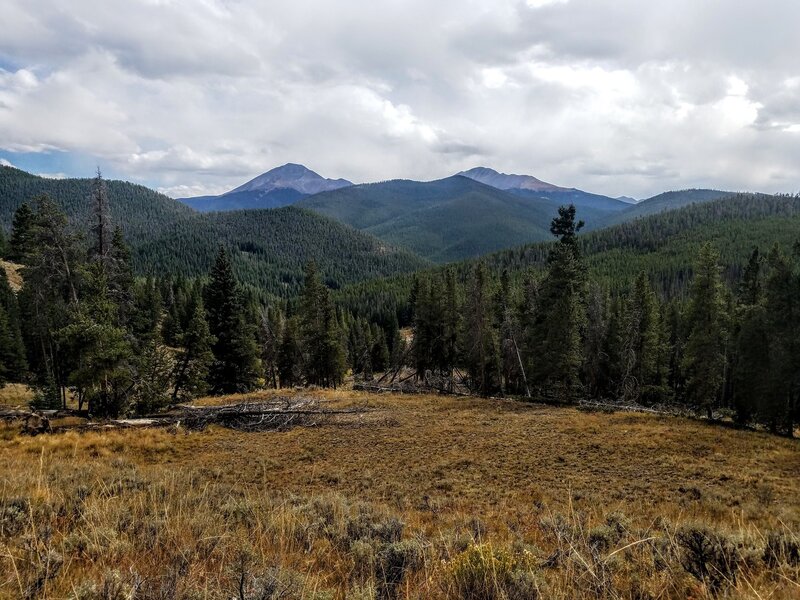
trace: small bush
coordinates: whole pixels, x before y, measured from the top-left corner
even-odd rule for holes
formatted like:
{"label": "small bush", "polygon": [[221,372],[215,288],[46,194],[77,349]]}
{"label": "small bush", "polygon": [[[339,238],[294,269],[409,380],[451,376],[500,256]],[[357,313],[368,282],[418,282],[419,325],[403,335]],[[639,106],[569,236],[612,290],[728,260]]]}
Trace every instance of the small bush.
{"label": "small bush", "polygon": [[412,540],[391,543],[382,548],[377,557],[375,565],[375,574],[377,585],[377,599],[382,600],[392,600],[396,598],[401,584],[406,574],[419,568],[422,558],[422,552],[418,543]]}
{"label": "small bush", "polygon": [[699,580],[707,584],[713,593],[718,592],[726,583],[735,584],[740,561],[740,554],[735,544],[721,534],[699,526],[687,526],[680,530],[676,536],[677,542],[682,551],[682,564],[684,569]]}
{"label": "small bush", "polygon": [[530,566],[527,556],[519,557],[503,549],[497,549],[488,544],[473,545],[453,560],[449,567],[447,593],[449,598],[464,600],[517,600],[528,599],[533,600],[539,597],[539,589]]}
{"label": "small bush", "polygon": [[800,566],[800,541],[784,533],[773,532],[768,535],[766,544],[764,549],[763,560],[769,567],[774,568],[782,564],[793,566]]}

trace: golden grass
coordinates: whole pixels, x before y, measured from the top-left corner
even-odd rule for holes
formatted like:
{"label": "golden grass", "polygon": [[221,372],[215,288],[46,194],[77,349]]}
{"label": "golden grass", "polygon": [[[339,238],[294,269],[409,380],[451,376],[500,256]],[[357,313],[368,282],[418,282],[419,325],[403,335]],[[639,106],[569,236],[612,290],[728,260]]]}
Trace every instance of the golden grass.
{"label": "golden grass", "polygon": [[19,406],[27,406],[33,398],[33,391],[27,385],[16,383],[8,383],[0,387],[0,405]]}
{"label": "golden grass", "polygon": [[[800,566],[790,553],[800,538],[800,445],[795,441],[683,419],[626,413],[604,414],[502,401],[423,396],[370,395],[349,391],[303,391],[337,407],[367,404],[386,413],[379,426],[300,428],[283,432],[243,433],[216,427],[193,433],[146,430],[22,437],[8,430],[0,436],[0,597],[114,597],[135,592],[141,597],[266,598],[625,598],[797,598],[800,593]],[[691,533],[720,551],[703,582],[692,574],[686,539]],[[202,400],[202,404],[238,401],[247,397]]]}
{"label": "golden grass", "polygon": [[0,259],[0,266],[5,272],[12,290],[16,292],[21,289],[23,281],[20,271],[22,267],[21,265]]}

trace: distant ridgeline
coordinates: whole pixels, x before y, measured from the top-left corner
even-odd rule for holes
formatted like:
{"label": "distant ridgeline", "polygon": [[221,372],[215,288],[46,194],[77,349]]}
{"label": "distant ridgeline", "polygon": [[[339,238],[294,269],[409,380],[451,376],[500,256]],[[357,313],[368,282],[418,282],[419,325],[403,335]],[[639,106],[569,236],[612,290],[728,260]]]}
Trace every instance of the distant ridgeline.
{"label": "distant ridgeline", "polygon": [[[279,297],[293,297],[298,293],[302,279],[303,266],[310,260],[315,260],[326,283],[335,288],[367,278],[412,271],[426,266],[426,261],[404,250],[392,248],[381,240],[309,211],[291,207],[277,209],[201,214],[179,202],[142,186],[120,181],[107,181],[112,223],[122,226],[127,242],[131,246],[133,268],[139,274],[199,276],[208,272],[220,243],[229,250],[235,272],[242,282]],[[51,179],[39,177],[11,167],[0,167],[0,223],[8,232],[15,210],[24,202],[30,201],[38,195],[46,194],[64,210],[74,226],[83,230],[89,226],[92,179]]]}

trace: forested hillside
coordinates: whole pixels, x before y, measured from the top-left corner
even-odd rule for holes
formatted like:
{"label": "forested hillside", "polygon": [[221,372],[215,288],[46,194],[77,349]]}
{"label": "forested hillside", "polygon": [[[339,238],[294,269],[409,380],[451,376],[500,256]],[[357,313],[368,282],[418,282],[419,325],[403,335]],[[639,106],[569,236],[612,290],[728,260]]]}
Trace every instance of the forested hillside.
{"label": "forested hillside", "polygon": [[[788,248],[792,246],[800,234],[800,201],[797,197],[754,194],[735,194],[714,201],[689,205],[677,210],[655,214],[608,228],[579,235],[577,241],[590,272],[610,290],[625,290],[639,271],[644,271],[662,297],[679,297],[685,295],[692,272],[692,258],[704,241],[711,241],[719,249],[726,279],[732,282],[740,275],[754,246],[765,248],[776,242]],[[402,317],[409,314],[407,306],[412,276],[399,276],[346,287],[337,296],[341,302],[352,310],[370,315],[382,315],[396,311]],[[519,279],[529,270],[540,270],[545,267],[552,242],[542,242],[501,251],[482,258],[489,271],[497,275],[506,270],[512,278]],[[465,261],[452,266],[458,278],[463,281],[476,261]]]}
{"label": "forested hillside", "polygon": [[434,261],[444,262],[472,257],[522,243],[546,239],[548,235],[546,227],[556,208],[552,202],[536,198],[521,198],[461,176],[426,183],[399,180],[354,186],[320,194],[299,201],[297,205],[328,216],[375,235],[391,244],[399,245]]}
{"label": "forested hillside", "polygon": [[[133,269],[138,273],[182,275],[191,277],[206,274],[221,243],[227,247],[238,278],[245,284],[258,287],[260,291],[284,297],[297,295],[304,263],[316,259],[323,277],[330,286],[336,287],[368,278],[412,271],[426,266],[426,262],[406,251],[394,249],[376,238],[309,211],[293,208],[200,214],[178,202],[142,186],[119,181],[107,181],[111,223],[121,226],[131,248]],[[45,193],[64,210],[73,227],[84,229],[90,224],[93,179],[47,179],[8,167],[0,167],[0,222],[6,230],[10,229],[14,213],[19,206]]]}
{"label": "forested hillside", "polygon": [[606,215],[602,218],[587,222],[589,229],[599,229],[651,215],[680,208],[694,204],[708,202],[731,196],[731,192],[707,189],[689,189],[677,191],[668,191],[643,200],[618,212]]}

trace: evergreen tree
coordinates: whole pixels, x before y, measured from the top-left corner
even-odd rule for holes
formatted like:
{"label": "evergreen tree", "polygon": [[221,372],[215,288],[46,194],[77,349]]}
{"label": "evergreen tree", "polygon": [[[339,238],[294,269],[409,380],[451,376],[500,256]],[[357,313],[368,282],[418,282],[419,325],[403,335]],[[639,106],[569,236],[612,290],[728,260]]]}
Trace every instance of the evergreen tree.
{"label": "evergreen tree", "polygon": [[231,264],[224,247],[220,246],[215,262],[210,273],[210,280],[206,290],[206,305],[209,329],[215,340],[212,348],[215,359],[210,374],[210,382],[211,392],[215,394],[242,393],[253,390],[258,385],[259,369],[258,351],[253,329],[246,321],[242,295],[233,273]]}
{"label": "evergreen tree", "polygon": [[695,267],[695,273],[691,288],[686,320],[688,333],[683,360],[683,368],[686,374],[686,398],[689,403],[706,410],[708,417],[712,418],[712,410],[718,400],[724,380],[725,354],[727,331],[723,286],[720,275],[719,253],[707,242],[701,249]]}
{"label": "evergreen tree", "polygon": [[528,346],[532,352],[528,359],[532,361],[529,370],[533,379],[541,389],[552,390],[561,401],[574,401],[579,382],[579,373],[582,361],[581,346],[581,332],[584,322],[585,271],[574,236],[582,226],[582,222],[575,223],[575,207],[559,207],[559,216],[553,220],[551,231],[559,237],[559,243],[553,247],[548,258],[548,271],[538,291]]}
{"label": "evergreen tree", "polygon": [[307,265],[304,288],[302,294],[300,316],[301,346],[303,353],[303,368],[306,381],[312,385],[335,386],[341,382],[345,368],[345,355],[336,314],[329,291],[322,282],[314,262],[312,262]]}
{"label": "evergreen tree", "polygon": [[24,263],[26,258],[35,248],[34,235],[34,229],[36,220],[34,211],[28,203],[22,203],[14,214],[11,235],[8,245],[8,258],[13,262]]}
{"label": "evergreen tree", "polygon": [[300,344],[298,331],[299,325],[296,318],[287,318],[283,331],[278,356],[278,363],[277,367],[280,385],[282,387],[291,387],[298,385],[302,382],[302,350]]}
{"label": "evergreen tree", "polygon": [[25,378],[27,370],[27,363],[20,325],[20,313],[16,296],[9,284],[5,270],[0,267],[0,384],[10,381],[21,382]]}
{"label": "evergreen tree", "polygon": [[[77,237],[68,231],[66,217],[48,197],[40,196],[35,199],[35,209],[29,231],[25,236],[27,249],[22,252],[23,271],[23,286],[19,296],[20,320],[29,366],[32,372],[34,385],[38,387],[40,400],[51,407],[65,406],[69,372],[77,358],[75,353],[67,351],[62,337],[58,333],[73,321],[79,306],[78,290],[83,254],[80,249]],[[22,248],[18,241],[17,248]]]}
{"label": "evergreen tree", "polygon": [[500,358],[496,334],[492,325],[494,312],[487,283],[487,273],[483,263],[477,263],[472,278],[469,295],[465,305],[465,312],[463,336],[464,360],[474,390],[485,397],[497,393],[501,388]]}
{"label": "evergreen tree", "polygon": [[584,341],[584,382],[589,396],[596,398],[602,397],[608,388],[606,361],[608,357],[606,345],[609,329],[608,295],[598,285],[593,285],[589,293],[587,307],[587,323]]}
{"label": "evergreen tree", "polygon": [[636,278],[626,309],[625,344],[623,348],[623,395],[632,401],[656,401],[663,398],[662,381],[659,380],[659,359],[661,355],[661,340],[660,321],[657,300],[645,273],[641,272]]}
{"label": "evergreen tree", "polygon": [[178,338],[179,351],[176,359],[172,378],[173,382],[173,389],[170,401],[174,404],[183,401],[187,401],[203,394],[208,390],[208,383],[209,373],[214,361],[212,346],[215,340],[211,334],[206,319],[206,312],[199,297],[194,304],[194,311],[186,329]]}
{"label": "evergreen tree", "polygon": [[762,398],[760,411],[762,418],[772,431],[782,430],[787,436],[792,436],[797,409],[798,387],[800,381],[800,310],[798,278],[792,261],[776,245],[770,252],[768,258],[769,272],[764,285],[766,333],[769,343],[769,393]]}
{"label": "evergreen tree", "polygon": [[260,311],[260,321],[259,338],[261,350],[261,361],[267,382],[274,388],[278,389],[278,358],[281,339],[283,320],[279,310],[271,306],[267,306]]}

